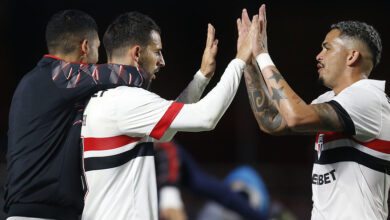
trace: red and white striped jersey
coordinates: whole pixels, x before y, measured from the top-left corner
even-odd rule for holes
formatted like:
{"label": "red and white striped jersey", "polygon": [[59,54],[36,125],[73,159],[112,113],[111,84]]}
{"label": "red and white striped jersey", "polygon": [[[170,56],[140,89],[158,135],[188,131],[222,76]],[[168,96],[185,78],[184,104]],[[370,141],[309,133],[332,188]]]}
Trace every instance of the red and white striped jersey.
{"label": "red and white striped jersey", "polygon": [[156,180],[153,153],[153,139],[168,141],[178,131],[186,131],[195,132],[215,129],[216,125],[232,101],[237,90],[246,64],[242,60],[234,59],[229,64],[219,82],[202,100],[198,100],[208,80],[200,79],[195,75],[194,79],[177,99],[181,101],[193,104],[185,104],[172,101],[168,101],[149,91],[133,87],[121,87],[99,92],[92,97],[86,108],[82,127],[84,167],[88,189],[82,220],[130,219],[139,220],[157,220],[157,199]]}
{"label": "red and white striped jersey", "polygon": [[334,92],[330,91],[318,97],[312,104],[327,102],[333,106],[346,128],[346,132],[342,133],[330,132],[322,132],[318,133],[315,144],[316,156],[313,168],[312,179],[313,204],[312,215],[313,220],[351,219],[356,220],[387,219],[388,211],[387,201],[390,182],[390,100],[384,92],[385,82],[381,81],[364,79],[353,84],[335,96]]}
{"label": "red and white striped jersey", "polygon": [[156,177],[153,153],[153,138],[160,139],[184,104],[165,100],[153,93],[139,88],[129,87],[118,87],[118,88],[99,92],[90,99],[84,114],[84,123],[82,128],[84,165],[88,189],[85,200],[85,206],[82,219],[88,220],[111,219],[131,219],[158,220],[157,203]]}
{"label": "red and white striped jersey", "polygon": [[202,100],[198,100],[208,80],[200,79],[195,75],[194,79],[178,98],[181,102],[192,103],[184,105],[183,103],[168,101],[149,91],[133,87],[121,87],[99,92],[92,97],[86,108],[82,127],[84,167],[88,189],[82,220],[120,220],[124,219],[141,220],[157,220],[157,202],[156,177],[154,163],[152,142],[156,139],[167,141],[178,131],[196,132],[214,129],[216,125],[232,101],[237,90],[246,64],[242,60],[234,59],[229,64],[219,82]]}

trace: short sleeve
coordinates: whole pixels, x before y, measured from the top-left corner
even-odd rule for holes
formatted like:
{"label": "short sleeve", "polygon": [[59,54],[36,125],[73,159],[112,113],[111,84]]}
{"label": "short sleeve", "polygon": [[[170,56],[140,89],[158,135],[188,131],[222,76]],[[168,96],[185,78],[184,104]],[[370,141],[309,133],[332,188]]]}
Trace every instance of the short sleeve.
{"label": "short sleeve", "polygon": [[116,103],[116,116],[118,129],[126,135],[136,137],[150,136],[156,139],[160,139],[164,134],[183,106],[183,104],[181,103],[166,100],[155,94],[146,90],[139,88],[122,87],[117,89],[119,94]]}
{"label": "short sleeve", "polygon": [[333,104],[337,107],[336,110],[341,118],[344,118],[349,116],[353,123],[355,130],[355,137],[360,140],[368,140],[376,137],[379,135],[381,124],[381,101],[377,94],[369,89],[356,86],[354,88],[353,86],[346,89],[339,94],[333,98]]}

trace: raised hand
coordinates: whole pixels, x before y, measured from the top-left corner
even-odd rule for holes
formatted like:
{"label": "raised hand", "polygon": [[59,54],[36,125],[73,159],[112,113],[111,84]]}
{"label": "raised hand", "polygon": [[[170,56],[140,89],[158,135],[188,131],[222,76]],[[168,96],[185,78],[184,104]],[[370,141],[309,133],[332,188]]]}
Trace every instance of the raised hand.
{"label": "raised hand", "polygon": [[206,43],[205,49],[202,58],[201,68],[200,70],[204,75],[205,77],[210,78],[213,76],[216,68],[216,60],[215,58],[217,53],[218,47],[217,48],[218,43],[218,39],[215,39],[215,31],[214,27],[210,24],[208,24],[207,38]]}
{"label": "raised hand", "polygon": [[[259,20],[259,15],[254,15],[252,21],[250,24],[249,32],[247,29],[247,24],[245,24],[244,19],[241,19],[244,21],[240,22],[241,20],[237,20],[237,26],[239,35],[238,38],[237,43],[238,49],[236,57],[246,62],[246,63],[250,63],[251,62],[252,54],[252,50],[254,39],[253,41],[254,36],[258,31],[259,33],[259,24],[258,26]],[[245,16],[247,16],[246,11],[243,11],[243,14],[246,14]]]}
{"label": "raised hand", "polygon": [[250,20],[246,9],[243,9],[241,17],[241,20],[239,17],[237,20],[238,39],[237,42],[237,51],[239,50],[240,46],[247,35],[249,31],[251,25],[251,21]]}
{"label": "raised hand", "polygon": [[258,26],[258,31],[254,33],[253,37],[252,41],[253,40],[252,44],[253,44],[252,48],[253,56],[255,57],[261,53],[268,53],[267,36],[266,27],[267,29],[266,10],[264,3],[259,9],[259,18],[257,22],[259,22],[255,25]]}

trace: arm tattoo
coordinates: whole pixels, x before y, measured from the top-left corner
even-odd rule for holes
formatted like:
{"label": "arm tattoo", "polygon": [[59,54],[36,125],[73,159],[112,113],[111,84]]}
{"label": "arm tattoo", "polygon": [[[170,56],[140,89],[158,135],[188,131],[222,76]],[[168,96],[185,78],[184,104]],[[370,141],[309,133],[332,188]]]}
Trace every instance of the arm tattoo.
{"label": "arm tattoo", "polygon": [[283,76],[279,73],[275,71],[271,71],[273,72],[273,75],[267,79],[274,79],[276,82],[277,84],[280,80],[284,80]]}
{"label": "arm tattoo", "polygon": [[263,90],[250,90],[248,89],[249,98],[252,109],[254,111],[256,119],[260,122],[262,127],[268,131],[273,131],[277,129],[281,126],[283,118],[281,116],[276,108],[272,105],[272,101],[268,99]]}
{"label": "arm tattoo", "polygon": [[[260,127],[264,130],[268,132],[274,132],[283,129],[283,124],[284,120],[279,113],[273,102],[271,98],[266,84],[259,70],[253,65],[249,65],[245,70],[245,80],[247,87],[248,94],[251,107],[255,117]],[[283,93],[281,90],[278,94],[282,97],[284,97]]]}
{"label": "arm tattoo", "polygon": [[326,103],[321,103],[323,104],[317,104],[313,105],[313,107],[320,119],[321,127],[323,130],[338,131],[343,131],[343,125],[338,115],[331,105],[330,105]]}
{"label": "arm tattoo", "polygon": [[253,106],[253,110],[257,113],[264,112],[268,106],[268,102],[266,98],[265,97],[264,91],[260,90],[248,90],[250,103]]}
{"label": "arm tattoo", "polygon": [[[272,93],[272,99],[276,101],[278,106],[280,106],[280,100],[282,99],[286,99],[286,95],[285,97],[283,90],[283,87],[279,88],[277,88],[271,87]],[[283,76],[278,72],[274,70],[272,70],[272,76],[267,79],[271,80],[272,79],[276,81],[277,84],[280,80],[284,80]]]}
{"label": "arm tattoo", "polygon": [[264,111],[264,113],[263,117],[260,117],[260,120],[264,128],[265,128],[269,131],[273,131],[277,129],[281,126],[283,118],[282,117],[278,112],[277,109],[275,112],[275,109],[268,109]]}
{"label": "arm tattoo", "polygon": [[278,89],[277,89],[273,87],[271,87],[272,91],[272,99],[276,101],[279,107],[280,105],[280,100],[282,99],[286,99],[286,95],[285,97],[283,90],[283,87],[282,87]]}

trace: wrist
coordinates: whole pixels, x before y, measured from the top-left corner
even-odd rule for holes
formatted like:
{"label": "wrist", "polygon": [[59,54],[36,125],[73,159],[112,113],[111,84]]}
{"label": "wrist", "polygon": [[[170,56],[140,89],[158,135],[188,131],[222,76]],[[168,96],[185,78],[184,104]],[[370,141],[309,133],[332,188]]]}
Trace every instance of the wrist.
{"label": "wrist", "polygon": [[207,73],[201,70],[198,71],[204,76],[202,77],[204,77],[208,79],[211,79],[214,74],[213,72],[211,73]]}
{"label": "wrist", "polygon": [[194,79],[201,82],[209,82],[211,79],[213,75],[214,74],[210,74],[208,75],[204,74],[204,73],[201,69],[199,70],[198,70],[194,76]]}
{"label": "wrist", "polygon": [[265,52],[263,52],[256,56],[256,60],[259,65],[261,71],[262,71],[267,67],[271,66],[275,66],[275,65],[272,60],[269,54]]}

